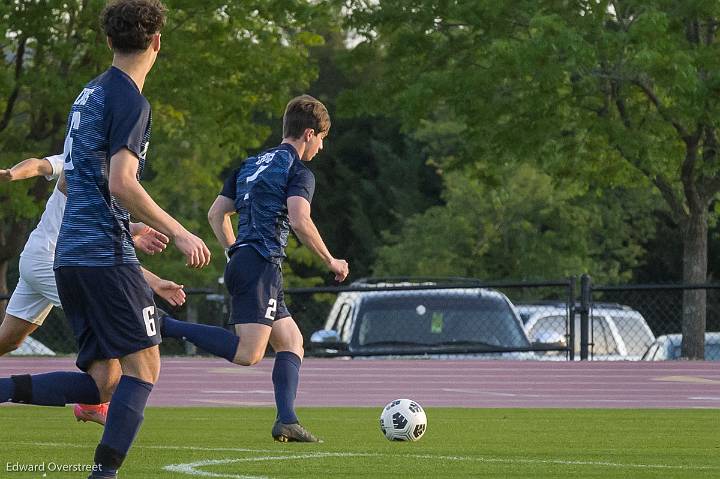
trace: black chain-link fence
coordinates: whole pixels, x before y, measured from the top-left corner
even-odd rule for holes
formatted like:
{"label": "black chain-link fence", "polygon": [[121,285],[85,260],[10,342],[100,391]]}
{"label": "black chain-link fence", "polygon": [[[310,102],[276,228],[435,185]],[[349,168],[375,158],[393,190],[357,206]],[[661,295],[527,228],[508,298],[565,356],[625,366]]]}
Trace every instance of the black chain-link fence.
{"label": "black chain-link fence", "polygon": [[591,315],[590,358],[597,360],[607,358],[608,353],[627,350],[632,352],[632,357],[639,356],[649,360],[681,359],[683,304],[685,293],[689,291],[703,291],[706,297],[705,314],[706,318],[705,351],[705,360],[720,360],[720,285],[703,285],[636,285],[614,286],[592,286]]}
{"label": "black chain-link fence", "polygon": [[[381,356],[478,357],[517,359],[531,359],[544,355],[566,358],[568,305],[573,291],[573,281],[510,284],[506,283],[484,284],[477,281],[460,279],[422,280],[388,280],[357,283],[345,288],[297,288],[285,290],[286,303],[303,333],[308,355],[337,356]],[[171,315],[182,320],[226,327],[230,304],[227,296],[212,290],[188,290],[188,300],[186,306],[177,311],[170,311]],[[17,353],[40,354],[50,351],[56,354],[72,354],[76,349],[74,337],[61,309],[55,308],[32,336],[36,343],[26,345]],[[525,332],[523,318],[539,314],[544,309],[563,318],[559,330],[544,338],[549,340],[533,343]],[[168,338],[161,346],[162,353],[168,355],[205,354],[188,343]],[[532,306],[515,307],[522,302],[533,302]]]}
{"label": "black chain-link fence", "polygon": [[[575,280],[529,283],[485,283],[474,280],[446,278],[387,278],[355,283],[350,287],[294,288],[286,290],[285,301],[303,333],[308,355],[361,357],[366,356],[481,357],[487,358],[557,360],[578,359],[604,360],[677,359],[680,355],[684,292],[691,289],[707,291],[707,330],[705,348],[706,359],[720,359],[720,285],[651,285],[593,286],[587,279],[577,286]],[[73,354],[76,350],[73,334],[61,310],[54,308],[44,323],[18,353],[29,354]],[[227,295],[215,290],[188,290],[187,305],[171,314],[181,320],[226,327],[230,306]],[[164,355],[187,355],[204,354],[189,343],[168,338],[160,348]]]}

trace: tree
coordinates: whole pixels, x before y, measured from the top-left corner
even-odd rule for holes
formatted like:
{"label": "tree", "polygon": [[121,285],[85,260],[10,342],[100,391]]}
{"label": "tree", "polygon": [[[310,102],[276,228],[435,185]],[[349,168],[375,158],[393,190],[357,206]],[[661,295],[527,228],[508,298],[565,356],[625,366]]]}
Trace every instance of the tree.
{"label": "tree", "polygon": [[653,231],[652,219],[645,216],[645,209],[654,200],[642,191],[617,190],[616,195],[598,198],[595,191],[587,191],[583,185],[566,182],[561,184],[529,165],[522,165],[506,173],[504,180],[498,185],[490,185],[472,178],[466,172],[454,171],[445,176],[444,205],[432,207],[406,221],[401,234],[390,238],[389,245],[380,249],[375,269],[377,274],[433,276],[462,276],[486,279],[539,280],[565,278],[583,271],[592,271],[599,281],[626,281],[644,252],[640,243]]}
{"label": "tree", "polygon": [[[708,221],[716,215],[716,200],[720,187],[716,120],[720,107],[720,44],[716,35],[720,20],[720,3],[699,1],[573,0],[521,0],[490,2],[446,2],[426,0],[370,2],[353,0],[351,26],[366,37],[357,50],[361,58],[369,50],[381,51],[385,65],[363,94],[381,98],[388,111],[397,111],[408,128],[431,115],[439,108],[447,108],[468,125],[468,152],[465,162],[491,158],[497,162],[535,161],[554,176],[572,176],[608,190],[623,185],[651,185],[664,200],[664,205],[683,241],[683,280],[688,283],[706,282]],[[705,290],[686,291],[683,306],[683,357],[703,359],[705,320]],[[362,104],[354,98],[354,105],[361,110]]]}
{"label": "tree", "polygon": [[[153,107],[153,135],[144,183],[161,206],[205,238],[212,236],[205,220],[207,209],[220,189],[220,173],[247,149],[259,146],[271,130],[257,120],[281,112],[290,93],[306,87],[317,71],[308,57],[309,47],[323,42],[312,30],[314,23],[321,23],[326,14],[320,6],[301,2],[284,3],[268,0],[242,2],[174,0],[169,2],[168,24],[163,32],[163,48],[144,92]],[[0,70],[0,164],[10,165],[27,156],[59,152],[62,148],[69,106],[86,82],[103,71],[112,59],[97,20],[104,2],[81,0],[20,1],[0,3],[0,32],[3,60]],[[13,185],[0,191],[0,295],[8,292],[6,273],[9,261],[18,255],[30,227],[34,224],[48,191],[47,181],[39,180],[35,183]],[[150,268],[177,280],[203,284],[218,277],[224,266],[221,249],[213,245],[213,267],[199,274],[185,269],[176,251],[143,260]]]}

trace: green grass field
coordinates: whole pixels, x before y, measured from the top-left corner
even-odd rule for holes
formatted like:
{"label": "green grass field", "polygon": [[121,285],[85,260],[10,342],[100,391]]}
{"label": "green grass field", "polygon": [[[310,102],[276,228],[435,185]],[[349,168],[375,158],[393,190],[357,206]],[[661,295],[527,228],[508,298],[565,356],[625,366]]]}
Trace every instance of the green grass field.
{"label": "green grass field", "polygon": [[[621,478],[720,478],[720,410],[571,410],[549,409],[517,410],[438,408],[428,408],[428,431],[418,443],[388,442],[380,433],[378,423],[380,409],[314,408],[299,411],[305,425],[326,440],[323,444],[275,444],[269,434],[275,411],[269,408],[152,408],[147,411],[143,429],[121,473],[122,478],[184,478],[201,477],[234,478],[406,478]],[[30,407],[1,407],[0,412],[0,477],[12,479],[49,477],[66,478],[87,477],[86,472],[49,472],[52,464],[88,464],[102,431],[98,424],[76,424],[69,408],[64,410]],[[24,465],[45,463],[46,472],[13,472],[7,468],[17,463]]]}

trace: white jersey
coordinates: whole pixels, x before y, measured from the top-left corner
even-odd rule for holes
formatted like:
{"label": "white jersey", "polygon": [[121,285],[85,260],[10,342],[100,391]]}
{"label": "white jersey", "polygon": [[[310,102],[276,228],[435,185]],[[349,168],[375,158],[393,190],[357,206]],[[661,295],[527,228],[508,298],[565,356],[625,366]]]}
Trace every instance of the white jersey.
{"label": "white jersey", "polygon": [[[52,264],[54,260],[55,250],[60,228],[62,221],[67,200],[66,195],[61,192],[56,184],[52,194],[48,200],[40,221],[37,226],[30,235],[21,254],[21,257],[29,257],[39,261],[46,261]],[[63,155],[56,155],[45,158],[51,163],[53,170],[53,175],[45,177],[50,181],[58,178],[63,169],[64,161]]]}

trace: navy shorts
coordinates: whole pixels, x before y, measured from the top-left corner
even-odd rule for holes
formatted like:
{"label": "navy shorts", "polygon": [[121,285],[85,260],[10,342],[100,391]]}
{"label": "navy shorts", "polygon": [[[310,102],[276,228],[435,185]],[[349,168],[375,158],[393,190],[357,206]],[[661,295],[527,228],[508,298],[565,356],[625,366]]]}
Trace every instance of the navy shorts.
{"label": "navy shorts", "polygon": [[81,370],[86,371],[95,360],[120,358],[141,350],[160,344],[161,340],[156,321],[156,310],[152,291],[145,280],[139,265],[128,264],[109,267],[60,267],[55,272],[59,296],[66,316],[70,322],[78,344],[79,351],[76,363]]}
{"label": "navy shorts", "polygon": [[291,316],[285,304],[282,286],[282,275],[281,266],[266,260],[251,246],[244,246],[235,250],[226,266],[224,278],[226,286],[231,296],[231,307],[230,324],[245,324],[254,323],[272,326],[274,321]]}

